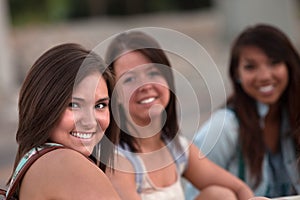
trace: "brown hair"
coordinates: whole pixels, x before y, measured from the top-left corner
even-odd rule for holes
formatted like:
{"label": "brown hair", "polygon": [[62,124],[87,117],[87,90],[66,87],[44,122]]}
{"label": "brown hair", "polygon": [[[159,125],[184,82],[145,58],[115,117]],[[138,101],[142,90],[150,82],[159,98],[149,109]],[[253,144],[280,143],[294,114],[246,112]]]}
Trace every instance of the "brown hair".
{"label": "brown hair", "polygon": [[261,24],[247,28],[238,36],[233,45],[231,50],[230,67],[229,71],[232,84],[235,93],[229,98],[228,105],[232,106],[239,120],[240,144],[242,152],[246,161],[249,165],[251,174],[256,178],[256,185],[258,184],[262,177],[261,171],[263,158],[265,150],[265,146],[262,136],[262,130],[259,124],[259,116],[256,107],[256,100],[249,96],[242,88],[237,78],[237,70],[239,65],[240,53],[242,49],[248,46],[255,46],[259,48],[269,57],[277,61],[281,61],[285,63],[288,69],[289,81],[288,86],[280,98],[279,102],[281,108],[287,110],[290,127],[292,132],[300,125],[296,123],[297,118],[299,118],[300,108],[300,58],[295,48],[285,34],[275,27],[268,25]]}
{"label": "brown hair", "polygon": [[[163,135],[169,139],[174,139],[179,130],[178,125],[177,119],[176,104],[176,97],[174,93],[175,92],[174,79],[170,63],[165,53],[160,46],[156,40],[143,32],[135,31],[128,32],[122,33],[113,39],[108,48],[106,55],[106,61],[109,65],[112,72],[114,72],[114,63],[121,55],[129,52],[130,51],[137,51],[141,53],[151,61],[157,64],[161,64],[168,67],[165,69],[158,66],[157,69],[160,70],[167,82],[170,89],[170,100],[166,108],[167,118],[165,123],[162,129]],[[124,111],[121,105],[119,105],[119,109],[120,119],[125,119],[125,120],[121,120],[120,141],[121,145],[127,144],[131,150],[136,153],[138,149],[135,146],[135,141],[133,137],[122,130],[127,130],[126,125],[126,118]]]}
{"label": "brown hair", "polygon": [[[53,128],[57,124],[60,117],[68,105],[72,95],[73,89],[84,77],[95,71],[101,73],[107,84],[109,95],[110,97],[113,89],[113,77],[109,70],[105,69],[105,65],[102,59],[96,54],[91,51],[85,49],[78,44],[66,43],[51,48],[38,58],[31,68],[24,81],[20,90],[18,108],[19,106],[19,120],[16,138],[18,145],[18,149],[14,166],[14,170],[22,157],[31,149],[40,146],[49,141],[50,133]],[[111,163],[113,152],[113,146],[101,139],[101,149],[104,149],[99,158],[95,158],[101,163],[98,163],[101,169],[105,171],[106,163]],[[115,126],[115,123],[111,116],[111,122],[105,134],[112,143],[116,143],[117,137],[117,132],[113,130]]]}

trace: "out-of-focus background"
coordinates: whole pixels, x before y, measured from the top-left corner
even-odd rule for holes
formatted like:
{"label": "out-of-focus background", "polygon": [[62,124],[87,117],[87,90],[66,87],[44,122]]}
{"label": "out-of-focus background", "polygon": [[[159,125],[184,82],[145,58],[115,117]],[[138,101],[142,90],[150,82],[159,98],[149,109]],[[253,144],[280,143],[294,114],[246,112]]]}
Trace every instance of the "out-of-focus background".
{"label": "out-of-focus background", "polygon": [[[300,44],[300,26],[299,22],[300,12],[299,0],[200,0],[155,0],[151,1],[143,0],[24,0],[0,0],[0,187],[5,188],[6,181],[11,172],[17,145],[15,141],[15,134],[17,127],[17,105],[18,91],[26,73],[35,60],[45,51],[54,45],[65,42],[78,42],[89,48],[93,48],[112,35],[129,29],[141,27],[161,27],[176,30],[192,38],[204,47],[215,63],[223,79],[226,94],[230,95],[230,85],[227,75],[227,68],[230,45],[235,36],[246,26],[262,22],[272,24],[278,27],[288,35],[298,49]],[[207,93],[205,83],[196,78],[192,78],[193,71],[185,75],[196,87],[198,98],[200,102],[201,117],[199,125],[209,116],[210,99]],[[227,96],[217,99],[217,104],[221,105]],[[193,133],[187,133],[188,137],[192,139]],[[212,74],[208,79],[214,79],[216,75]],[[189,103],[189,96],[186,96],[185,102]],[[194,112],[192,107],[189,112]]]}

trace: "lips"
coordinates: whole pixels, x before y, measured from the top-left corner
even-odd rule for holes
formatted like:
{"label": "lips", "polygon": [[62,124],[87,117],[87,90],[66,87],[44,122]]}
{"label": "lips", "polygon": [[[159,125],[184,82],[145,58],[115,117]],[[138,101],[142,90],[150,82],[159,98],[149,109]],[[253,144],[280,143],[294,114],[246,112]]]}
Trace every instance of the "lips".
{"label": "lips", "polygon": [[140,101],[139,100],[139,104],[144,104],[153,103],[151,102],[155,101],[156,98],[154,97],[148,97],[150,98],[146,98]]}
{"label": "lips", "polygon": [[261,92],[266,93],[270,92],[274,90],[274,86],[272,85],[268,85],[266,86],[260,87],[259,90]]}
{"label": "lips", "polygon": [[88,139],[92,138],[92,137],[94,133],[95,132],[88,132],[90,133],[84,132],[71,132],[70,134],[75,137],[81,139]]}

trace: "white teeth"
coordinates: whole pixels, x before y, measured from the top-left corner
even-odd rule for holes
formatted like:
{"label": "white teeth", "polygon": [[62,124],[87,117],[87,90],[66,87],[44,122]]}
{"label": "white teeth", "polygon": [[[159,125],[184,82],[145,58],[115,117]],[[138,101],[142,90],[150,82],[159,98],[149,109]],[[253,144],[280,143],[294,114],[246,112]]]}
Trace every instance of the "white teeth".
{"label": "white teeth", "polygon": [[83,133],[75,132],[71,132],[71,135],[78,138],[83,139],[90,139],[91,138],[93,134],[91,133]]}
{"label": "white teeth", "polygon": [[145,104],[153,102],[155,99],[154,97],[150,97],[152,98],[145,99],[139,102],[142,104]]}
{"label": "white teeth", "polygon": [[269,86],[260,87],[259,90],[261,92],[269,92],[273,90],[274,88],[274,86],[272,85],[267,85]]}

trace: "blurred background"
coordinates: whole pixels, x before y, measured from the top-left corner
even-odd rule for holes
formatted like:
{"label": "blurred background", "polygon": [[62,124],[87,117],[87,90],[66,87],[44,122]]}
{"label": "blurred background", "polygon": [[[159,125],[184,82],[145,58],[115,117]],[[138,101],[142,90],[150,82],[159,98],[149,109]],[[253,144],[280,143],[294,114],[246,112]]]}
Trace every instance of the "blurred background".
{"label": "blurred background", "polygon": [[[172,29],[180,32],[192,38],[204,47],[215,63],[223,79],[226,95],[230,95],[230,86],[227,75],[227,68],[230,45],[237,34],[247,26],[258,23],[267,23],[275,25],[285,32],[299,50],[300,40],[300,0],[201,0],[154,0],[150,1],[144,0],[25,0],[0,0],[0,138],[0,187],[6,188],[5,184],[11,172],[17,146],[15,140],[15,132],[17,128],[17,101],[19,88],[28,70],[33,63],[41,54],[54,45],[65,42],[74,42],[82,44],[88,48],[92,48],[111,36],[115,34],[129,29],[141,27],[159,27]],[[196,85],[195,91],[200,102],[201,117],[198,126],[209,116],[210,104],[209,94],[206,94],[204,81],[200,81],[196,78],[189,79]],[[221,105],[227,96],[218,99],[217,104]],[[193,75],[193,69],[185,74],[186,78]],[[187,135],[191,140],[194,133],[187,133]],[[214,74],[205,78],[215,79]],[[187,95],[186,101],[190,100]],[[176,63],[176,58],[172,61]]]}

